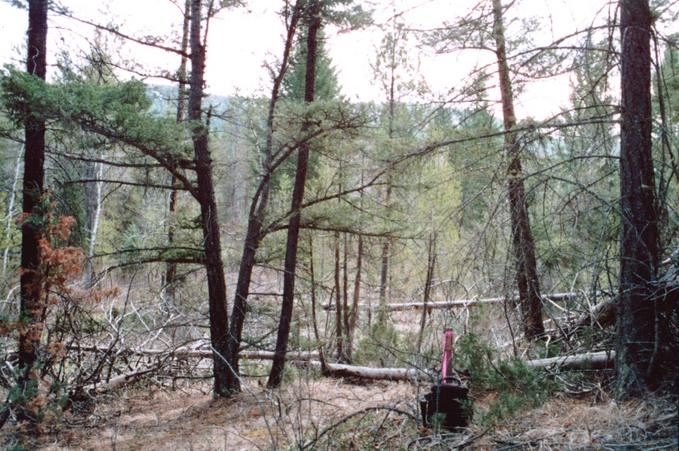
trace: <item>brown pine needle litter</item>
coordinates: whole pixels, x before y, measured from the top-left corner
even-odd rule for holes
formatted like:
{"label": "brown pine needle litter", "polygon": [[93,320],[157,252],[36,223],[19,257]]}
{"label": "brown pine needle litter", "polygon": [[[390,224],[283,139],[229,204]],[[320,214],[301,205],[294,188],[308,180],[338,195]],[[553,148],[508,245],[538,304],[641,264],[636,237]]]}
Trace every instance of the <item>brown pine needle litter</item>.
{"label": "brown pine needle litter", "polygon": [[[209,385],[194,384],[185,390],[172,392],[148,387],[138,387],[98,405],[84,423],[63,427],[44,438],[45,449],[116,449],[120,450],[211,449],[243,450],[258,449],[392,449],[555,450],[610,449],[677,450],[677,403],[662,397],[619,403],[611,399],[574,399],[559,394],[538,408],[524,411],[511,418],[489,427],[473,424],[468,430],[458,434],[439,432],[422,427],[417,410],[418,387],[405,383],[380,382],[358,385],[335,379],[300,378],[288,383],[279,391],[269,391],[253,383],[242,393],[226,400],[211,400]],[[476,399],[476,406],[481,412],[494,397]]]}

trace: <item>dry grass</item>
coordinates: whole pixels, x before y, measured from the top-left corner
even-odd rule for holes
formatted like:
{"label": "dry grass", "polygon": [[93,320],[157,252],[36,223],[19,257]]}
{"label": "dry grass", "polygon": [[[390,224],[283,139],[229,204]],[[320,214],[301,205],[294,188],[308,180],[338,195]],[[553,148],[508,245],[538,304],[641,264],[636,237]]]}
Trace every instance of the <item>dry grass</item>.
{"label": "dry grass", "polygon": [[[197,384],[183,391],[172,392],[139,388],[99,405],[88,418],[87,424],[62,428],[59,432],[45,438],[43,444],[46,449],[114,449],[118,450],[217,449],[240,450],[263,449],[298,449],[306,445],[310,449],[455,449],[456,444],[464,443],[464,449],[533,449],[548,450],[577,449],[677,449],[677,407],[672,401],[656,398],[632,402],[618,403],[612,400],[573,399],[562,396],[555,397],[539,408],[527,411],[490,429],[474,425],[464,434],[438,434],[418,426],[416,405],[417,387],[403,383],[378,382],[366,385],[354,385],[341,380],[300,377],[274,392],[255,384],[230,400],[211,400],[207,383]],[[492,400],[492,395],[476,401],[480,409]]]}
{"label": "dry grass", "polygon": [[[539,408],[528,411],[484,434],[474,445],[473,449],[538,449],[542,450],[583,449],[677,449],[678,432],[677,427],[677,404],[666,399],[652,398],[641,401],[632,401],[620,403],[609,399],[595,404],[590,400],[556,397]],[[474,432],[481,432],[477,427]]]}
{"label": "dry grass", "polygon": [[147,392],[137,389],[125,396],[101,405],[90,416],[88,425],[69,427],[46,439],[45,449],[115,449],[119,450],[216,449],[242,450],[296,447],[312,440],[322,431],[348,414],[368,408],[381,407],[409,410],[415,407],[416,388],[406,383],[377,383],[365,386],[347,384],[340,380],[300,378],[277,391],[270,391],[256,385],[229,400],[214,400],[195,386],[187,391],[171,393],[157,390]]}

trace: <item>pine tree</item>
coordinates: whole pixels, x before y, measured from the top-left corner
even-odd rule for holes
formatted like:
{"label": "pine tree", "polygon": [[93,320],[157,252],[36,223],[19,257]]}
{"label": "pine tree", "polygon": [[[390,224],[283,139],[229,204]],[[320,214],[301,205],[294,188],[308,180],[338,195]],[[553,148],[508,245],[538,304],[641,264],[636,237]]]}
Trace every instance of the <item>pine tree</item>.
{"label": "pine tree", "polygon": [[[304,24],[301,28],[294,52],[290,62],[290,66],[283,80],[283,86],[282,93],[284,98],[293,101],[300,102],[304,101],[307,52],[306,44],[309,31],[308,24]],[[322,27],[318,33],[318,42],[317,55],[315,67],[316,78],[315,99],[321,101],[338,100],[340,97],[340,90],[335,69],[325,47],[325,39]]]}
{"label": "pine tree", "polygon": [[621,190],[620,204],[621,218],[619,300],[617,315],[616,371],[618,396],[622,398],[640,397],[658,384],[651,366],[654,355],[656,323],[653,285],[656,281],[659,261],[657,216],[654,192],[655,185],[651,150],[651,56],[650,52],[651,16],[648,0],[620,0],[620,7],[622,112],[621,117],[620,170]]}
{"label": "pine tree", "polygon": [[[21,260],[21,319],[22,325],[19,336],[19,382],[21,390],[28,402],[37,395],[37,379],[36,368],[44,324],[42,315],[44,311],[41,273],[39,268],[41,260],[39,242],[43,235],[43,212],[45,140],[45,121],[38,115],[28,115],[25,124],[25,143],[23,193],[23,210]],[[29,5],[29,15],[27,61],[27,73],[44,80],[46,75],[46,60],[47,14],[48,4],[47,0],[30,0]],[[29,406],[24,405],[19,408],[19,419],[26,421],[37,421]]]}

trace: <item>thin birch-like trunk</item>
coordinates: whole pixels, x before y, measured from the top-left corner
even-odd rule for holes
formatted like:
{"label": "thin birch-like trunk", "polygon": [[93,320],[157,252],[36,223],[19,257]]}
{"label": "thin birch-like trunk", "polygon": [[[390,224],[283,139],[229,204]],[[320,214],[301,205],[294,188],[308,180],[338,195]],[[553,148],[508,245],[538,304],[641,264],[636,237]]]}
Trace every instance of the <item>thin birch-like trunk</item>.
{"label": "thin birch-like trunk", "polygon": [[[10,235],[14,222],[16,199],[17,187],[21,172],[21,163],[23,159],[24,146],[22,145],[18,155],[17,155],[15,171],[12,185],[7,212],[5,232],[6,238]],[[7,245],[3,251],[3,258],[2,271],[3,279],[6,274],[9,258],[9,252],[11,245],[8,241]]]}

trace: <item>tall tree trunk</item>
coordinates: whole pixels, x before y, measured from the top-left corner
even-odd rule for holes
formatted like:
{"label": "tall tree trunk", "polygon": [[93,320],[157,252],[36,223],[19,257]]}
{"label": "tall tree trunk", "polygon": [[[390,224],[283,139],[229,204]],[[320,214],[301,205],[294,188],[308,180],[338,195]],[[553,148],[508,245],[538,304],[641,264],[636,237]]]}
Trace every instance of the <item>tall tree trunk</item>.
{"label": "tall tree trunk", "polygon": [[[283,297],[275,351],[272,367],[267,384],[271,388],[278,387],[281,383],[284,367],[294,302],[295,273],[297,258],[297,248],[301,216],[301,210],[304,194],[309,152],[309,144],[305,143],[299,148],[296,172],[291,205],[286,248]],[[307,42],[307,53],[305,83],[305,102],[310,103],[314,101],[316,56],[317,50],[317,36],[321,23],[319,0],[310,0],[307,6],[309,19]],[[305,120],[302,129],[307,130],[310,126],[309,120]]]}
{"label": "tall tree trunk", "polygon": [[[43,318],[45,310],[43,295],[43,277],[40,271],[40,259],[39,240],[43,237],[42,217],[45,213],[41,207],[44,185],[45,127],[45,122],[29,114],[25,122],[25,143],[23,189],[23,215],[27,217],[22,224],[21,263],[20,289],[21,293],[20,318],[22,324],[19,334],[19,384],[27,402],[19,408],[18,415],[21,420],[35,421],[34,413],[28,405],[37,394],[37,380],[36,367],[43,328]],[[29,17],[27,55],[27,72],[44,80],[46,75],[46,49],[48,0],[29,0]]]}
{"label": "tall tree trunk", "polygon": [[[360,292],[362,275],[362,271],[364,247],[363,234],[358,235],[357,251],[356,270],[351,310],[348,312],[349,318],[347,328],[347,349],[346,353],[348,358],[349,363],[352,363],[353,357],[353,346],[354,342],[356,325],[358,321],[359,311]],[[363,207],[364,193],[361,190],[359,207],[362,211]],[[364,174],[361,170],[361,185],[364,185]],[[363,166],[365,166],[365,161],[363,161]]]}
{"label": "tall tree trunk", "polygon": [[[181,45],[182,53],[180,64],[177,74],[179,80],[178,89],[176,120],[179,124],[185,120],[186,100],[187,59],[189,36],[189,30],[191,14],[191,0],[185,0]],[[179,183],[174,176],[171,176],[171,185],[173,189],[170,194],[169,206],[168,247],[172,247],[175,239],[175,235],[176,227],[174,222],[178,205]],[[164,284],[166,287],[166,295],[172,303],[176,297],[177,264],[173,262],[167,262],[166,267]]]}
{"label": "tall tree trunk", "polygon": [[516,125],[513,94],[506,54],[502,7],[501,0],[493,0],[494,24],[493,28],[496,45],[496,55],[499,75],[505,135],[504,143],[509,161],[507,175],[509,204],[511,220],[513,249],[515,258],[517,285],[522,309],[524,332],[527,339],[535,339],[544,335],[540,291],[537,273],[533,237],[530,226],[528,210],[523,182],[520,155],[521,150],[516,133],[512,131]]}
{"label": "tall tree trunk", "polygon": [[341,274],[340,247],[340,236],[339,232],[334,232],[334,284],[335,306],[336,310],[335,315],[336,351],[337,351],[336,357],[338,361],[342,361],[344,354],[343,325],[343,313],[341,291],[341,284],[340,280]]}
{"label": "tall tree trunk", "polygon": [[87,257],[84,270],[84,279],[87,284],[91,283],[94,276],[94,265],[93,258],[95,254],[98,231],[102,207],[102,200],[103,182],[99,180],[103,179],[103,164],[99,162],[93,163],[88,162],[86,170],[86,178],[97,180],[96,182],[89,183],[85,185],[86,201],[86,230],[88,234],[87,251]]}
{"label": "tall tree trunk", "polygon": [[323,342],[321,339],[317,323],[316,308],[317,303],[316,294],[315,268],[314,265],[313,242],[313,237],[309,233],[309,253],[310,267],[309,269],[310,273],[311,295],[311,314],[314,337],[318,346],[319,359],[321,366],[321,371],[326,371],[326,363]]}
{"label": "tall tree trunk", "polygon": [[[389,282],[389,264],[392,238],[388,236],[383,238],[381,253],[381,268],[380,277],[379,300],[378,324],[382,326],[386,325],[387,314],[386,307]],[[395,81],[396,57],[395,40],[390,51],[390,56],[391,62],[390,66],[389,95],[388,137],[391,145],[391,141],[394,137],[395,102]],[[390,207],[392,191],[392,176],[390,171],[387,175],[386,185],[384,195],[385,208],[389,211]]]}
{"label": "tall tree trunk", "polygon": [[227,359],[231,364],[233,372],[228,383],[229,390],[236,392],[240,390],[238,350],[241,342],[243,325],[245,320],[247,303],[253,270],[256,260],[256,252],[264,236],[263,231],[265,215],[267,211],[270,193],[273,158],[273,146],[275,114],[283,80],[288,67],[289,59],[301,12],[301,0],[298,0],[293,8],[288,25],[282,61],[278,73],[274,79],[268,108],[265,158],[263,164],[263,176],[260,186],[251,203],[245,240],[240,264],[227,345]]}
{"label": "tall tree trunk", "polygon": [[436,233],[432,232],[429,239],[428,248],[427,270],[425,280],[423,299],[423,306],[419,332],[418,333],[416,344],[417,353],[420,353],[422,343],[426,324],[426,317],[428,313],[427,305],[429,301],[430,297],[432,283],[436,261]]}
{"label": "tall tree trunk", "polygon": [[352,356],[356,325],[358,321],[360,293],[362,274],[362,265],[364,249],[363,236],[358,234],[356,271],[354,283],[354,289],[351,310],[349,313],[349,321],[347,333],[347,348],[346,353],[348,358],[348,362],[352,363]]}
{"label": "tall tree trunk", "polygon": [[218,217],[213,186],[212,165],[208,144],[208,130],[202,118],[202,104],[206,48],[201,39],[202,0],[192,0],[190,41],[191,49],[191,74],[188,104],[194,150],[199,200],[201,211],[201,220],[208,286],[210,331],[213,356],[214,396],[225,396],[229,395],[228,384],[231,370],[225,360],[228,323],[225,279],[222,259]]}
{"label": "tall tree trunk", "polygon": [[[5,230],[5,236],[9,237],[14,224],[14,219],[17,189],[18,182],[21,174],[22,163],[24,156],[24,147],[23,144],[17,156],[13,181],[7,210],[7,214]],[[7,240],[7,245],[3,251],[2,275],[4,279],[6,273],[9,260],[10,242]]]}
{"label": "tall tree trunk", "polygon": [[651,150],[651,132],[652,124],[650,82],[650,53],[651,17],[648,0],[620,0],[621,20],[621,135],[620,176],[621,196],[620,279],[617,321],[616,366],[618,397],[624,398],[641,396],[656,385],[651,370],[655,331],[655,313],[653,296],[659,261],[657,215],[654,192],[655,188]]}
{"label": "tall tree trunk", "polygon": [[344,232],[343,237],[342,271],[342,301],[343,313],[342,317],[343,325],[343,355],[340,363],[347,362],[345,363],[350,363],[349,350],[350,312],[348,298],[348,259],[349,245],[348,234]]}

